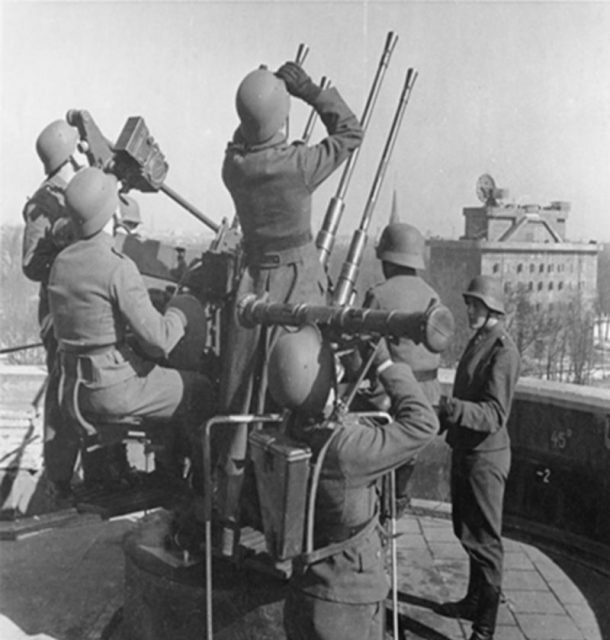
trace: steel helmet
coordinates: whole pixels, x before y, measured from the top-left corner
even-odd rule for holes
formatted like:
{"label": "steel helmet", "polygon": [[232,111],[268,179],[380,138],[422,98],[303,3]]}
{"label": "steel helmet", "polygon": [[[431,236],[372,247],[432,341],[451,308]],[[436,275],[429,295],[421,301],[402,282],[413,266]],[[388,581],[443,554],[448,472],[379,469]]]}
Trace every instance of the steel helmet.
{"label": "steel helmet", "polygon": [[115,176],[106,173],[95,167],[88,167],[77,172],[70,182],[66,190],[66,204],[80,232],[80,236],[84,238],[89,237],[100,231],[111,218],[117,208],[119,200],[117,189],[117,180]]}
{"label": "steel helmet", "polygon": [[318,414],[323,410],[329,395],[334,378],[334,364],[333,355],[329,345],[323,340],[318,329],[313,325],[304,325],[296,331],[285,332],[278,337],[271,351],[268,366],[268,386],[271,396],[279,406],[312,415]]}
{"label": "steel helmet", "polygon": [[243,79],[238,88],[236,96],[236,107],[241,123],[241,129],[247,141],[252,144],[264,142],[269,139],[282,127],[288,116],[290,104],[290,98],[284,82],[268,69],[260,68],[251,72]]}
{"label": "steel helmet", "polygon": [[415,269],[425,269],[425,264],[424,259],[425,241],[422,235],[416,227],[403,223],[392,223],[385,227],[383,231],[377,247],[376,255],[380,260]]}
{"label": "steel helmet", "polygon": [[39,157],[43,164],[45,172],[48,176],[58,169],[74,154],[79,137],[77,129],[71,126],[64,120],[57,120],[46,126],[39,135],[36,141],[36,150]]}
{"label": "steel helmet", "polygon": [[467,298],[478,298],[491,311],[504,315],[505,311],[503,298],[502,283],[501,281],[490,276],[482,275],[478,275],[472,279],[467,289],[463,294],[464,299],[467,303]]}
{"label": "steel helmet", "polygon": [[119,224],[125,224],[132,228],[142,223],[140,213],[140,208],[138,202],[133,198],[125,194],[119,194]]}

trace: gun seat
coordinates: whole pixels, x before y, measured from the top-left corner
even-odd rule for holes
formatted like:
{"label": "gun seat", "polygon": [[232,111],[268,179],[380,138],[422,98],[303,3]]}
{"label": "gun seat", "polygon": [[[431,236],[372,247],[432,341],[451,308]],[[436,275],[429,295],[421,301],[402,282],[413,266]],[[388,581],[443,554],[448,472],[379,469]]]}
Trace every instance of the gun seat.
{"label": "gun seat", "polygon": [[83,382],[80,359],[76,357],[59,354],[60,376],[58,395],[59,406],[62,414],[79,438],[82,453],[87,453],[106,447],[122,443],[137,442],[143,445],[145,457],[145,472],[150,471],[150,456],[156,449],[154,442],[161,442],[164,438],[170,418],[147,417],[141,416],[82,413],[79,404],[79,392]]}

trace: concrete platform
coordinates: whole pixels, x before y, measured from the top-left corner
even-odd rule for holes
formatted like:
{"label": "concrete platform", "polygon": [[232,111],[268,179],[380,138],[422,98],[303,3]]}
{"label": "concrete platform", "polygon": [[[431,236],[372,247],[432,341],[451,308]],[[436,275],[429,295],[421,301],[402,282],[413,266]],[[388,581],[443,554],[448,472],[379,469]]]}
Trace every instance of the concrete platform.
{"label": "concrete platform", "polygon": [[[125,601],[125,561],[122,542],[125,536],[140,526],[145,515],[141,513],[109,520],[87,518],[12,541],[0,541],[0,640],[19,640],[30,638],[64,640],[130,640],[121,636],[121,609]],[[610,622],[603,613],[610,593],[610,579],[589,569],[571,573],[536,547],[506,538],[505,601],[501,606],[496,640],[607,640],[610,636]],[[437,640],[462,640],[469,637],[470,623],[440,617],[431,610],[436,603],[461,597],[465,589],[467,564],[465,554],[453,536],[446,505],[417,502],[417,515],[407,515],[399,521],[398,553],[400,570],[400,609],[405,630],[403,638]],[[233,637],[218,629],[218,636]],[[200,638],[205,635],[204,628],[199,628]]]}

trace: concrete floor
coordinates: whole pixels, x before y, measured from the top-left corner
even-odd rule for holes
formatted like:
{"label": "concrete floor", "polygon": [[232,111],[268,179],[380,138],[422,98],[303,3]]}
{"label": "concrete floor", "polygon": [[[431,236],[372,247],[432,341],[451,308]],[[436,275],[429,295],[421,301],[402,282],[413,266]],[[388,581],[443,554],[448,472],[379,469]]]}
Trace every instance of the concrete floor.
{"label": "concrete floor", "polygon": [[[123,537],[141,522],[143,513],[107,520],[89,514],[64,526],[24,536],[17,540],[0,542],[0,640],[20,640],[31,637],[58,640],[116,640],[119,636],[114,624],[123,602],[124,574]],[[593,610],[582,591],[557,563],[533,546],[506,539],[505,602],[501,607],[496,640],[602,640],[609,637],[600,627]],[[470,623],[439,617],[432,609],[435,603],[462,596],[466,582],[466,557],[453,537],[449,520],[432,508],[427,515],[405,516],[398,523],[401,535],[398,539],[400,610],[404,622],[405,638],[436,640],[465,640],[470,632]],[[597,595],[601,600],[610,583],[607,578],[599,583]]]}

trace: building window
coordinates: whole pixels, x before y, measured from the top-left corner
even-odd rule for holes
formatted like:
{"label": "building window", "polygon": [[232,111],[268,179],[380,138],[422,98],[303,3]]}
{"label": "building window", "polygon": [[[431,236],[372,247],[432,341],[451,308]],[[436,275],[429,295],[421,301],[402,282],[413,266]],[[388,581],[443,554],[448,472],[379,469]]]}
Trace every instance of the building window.
{"label": "building window", "polygon": [[517,266],[517,273],[521,273],[523,269],[523,266],[520,262]]}
{"label": "building window", "polygon": [[540,263],[539,268],[539,272],[542,273],[544,272],[544,264]]}
{"label": "building window", "polygon": [[533,291],[534,287],[534,284],[531,280],[528,285],[528,289],[529,291]]}
{"label": "building window", "polygon": [[563,281],[560,281],[558,284],[558,290],[562,290],[563,288]]}
{"label": "building window", "polygon": [[530,263],[529,268],[530,273],[533,273],[535,270],[535,265],[532,263]]}
{"label": "building window", "polygon": [[554,286],[553,282],[552,281],[548,283],[548,288],[549,290],[553,290]]}
{"label": "building window", "polygon": [[547,272],[553,272],[553,265],[551,264],[549,264],[547,268]]}
{"label": "building window", "polygon": [[498,273],[500,268],[500,265],[497,263],[493,265],[493,273]]}
{"label": "building window", "polygon": [[538,291],[541,291],[543,287],[543,283],[542,282],[538,282],[538,286],[537,287]]}

